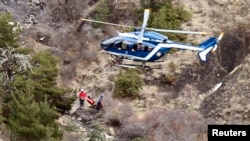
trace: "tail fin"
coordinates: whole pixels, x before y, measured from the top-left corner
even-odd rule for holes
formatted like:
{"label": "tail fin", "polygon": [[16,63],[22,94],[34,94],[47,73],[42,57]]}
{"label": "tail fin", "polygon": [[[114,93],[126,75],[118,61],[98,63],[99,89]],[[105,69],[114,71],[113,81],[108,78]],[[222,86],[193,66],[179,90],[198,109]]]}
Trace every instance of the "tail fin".
{"label": "tail fin", "polygon": [[199,45],[199,47],[203,49],[203,50],[198,53],[199,56],[201,61],[207,61],[207,54],[212,51],[213,52],[217,49],[217,45],[223,36],[225,34],[222,32],[218,38],[212,37],[207,40]]}

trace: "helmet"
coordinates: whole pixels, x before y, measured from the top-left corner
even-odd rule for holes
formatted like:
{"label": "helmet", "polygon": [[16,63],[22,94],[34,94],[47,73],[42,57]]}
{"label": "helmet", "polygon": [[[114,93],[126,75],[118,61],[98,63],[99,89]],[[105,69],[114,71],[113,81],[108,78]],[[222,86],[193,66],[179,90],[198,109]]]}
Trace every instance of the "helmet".
{"label": "helmet", "polygon": [[102,93],[101,96],[104,96],[104,93]]}
{"label": "helmet", "polygon": [[85,90],[82,88],[79,90],[83,92]]}

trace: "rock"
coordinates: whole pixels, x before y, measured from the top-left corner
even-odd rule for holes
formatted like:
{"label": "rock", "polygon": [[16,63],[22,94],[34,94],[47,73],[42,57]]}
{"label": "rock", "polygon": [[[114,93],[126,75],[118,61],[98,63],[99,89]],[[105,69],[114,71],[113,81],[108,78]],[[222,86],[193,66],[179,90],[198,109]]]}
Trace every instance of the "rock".
{"label": "rock", "polygon": [[5,0],[2,0],[2,2],[6,5],[9,3]]}
{"label": "rock", "polygon": [[108,130],[108,134],[112,136],[115,136],[115,132],[113,128],[111,126]]}
{"label": "rock", "polygon": [[76,111],[80,106],[78,98],[73,104],[72,109],[71,107],[70,113],[71,115],[76,112]]}
{"label": "rock", "polygon": [[41,4],[40,3],[40,0],[33,0],[31,1],[37,5]]}
{"label": "rock", "polygon": [[228,3],[228,0],[215,0],[213,1],[222,6]]}
{"label": "rock", "polygon": [[36,18],[34,19],[33,20],[33,24],[38,24],[38,20]]}
{"label": "rock", "polygon": [[70,121],[70,117],[65,115],[64,115],[60,117],[57,121],[60,125],[65,126],[67,126]]}
{"label": "rock", "polygon": [[105,141],[114,141],[114,137],[109,135],[105,133],[104,132]]}
{"label": "rock", "polygon": [[78,116],[77,121],[81,121],[82,119],[83,118],[79,117]]}
{"label": "rock", "polygon": [[58,124],[63,125],[61,126],[66,126],[64,119],[62,117],[57,120]]}
{"label": "rock", "polygon": [[84,127],[80,127],[80,131],[82,132],[86,132],[86,129]]}
{"label": "rock", "polygon": [[234,116],[234,120],[242,120],[242,114],[237,114],[237,112]]}
{"label": "rock", "polygon": [[141,99],[139,102],[139,99],[136,103],[136,107],[139,108],[145,108],[145,101],[144,103]]}

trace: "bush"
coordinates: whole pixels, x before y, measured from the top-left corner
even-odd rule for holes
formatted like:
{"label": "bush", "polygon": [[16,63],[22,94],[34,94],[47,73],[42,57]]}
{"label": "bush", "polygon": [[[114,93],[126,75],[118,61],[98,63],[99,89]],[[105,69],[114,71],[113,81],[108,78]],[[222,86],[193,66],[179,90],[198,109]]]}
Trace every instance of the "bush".
{"label": "bush", "polygon": [[50,15],[52,22],[58,22],[62,20],[66,22],[71,22],[71,23],[78,19],[82,17],[84,9],[86,8],[88,1],[84,0],[75,0],[71,1],[67,0],[59,0],[57,1],[52,1],[48,2],[48,6],[51,11]]}
{"label": "bush", "polygon": [[129,69],[125,71],[120,71],[115,81],[114,93],[112,94],[116,97],[126,97],[133,98],[138,97],[139,93],[139,91],[142,87],[143,86],[143,82],[139,75],[137,71],[133,69]]}
{"label": "bush", "polygon": [[146,133],[147,129],[146,127],[145,129],[146,123],[141,120],[140,120],[135,117],[127,119],[123,122],[122,123],[122,128],[118,134],[118,136],[121,136],[122,137],[121,140],[130,140],[138,138],[142,138],[144,137],[144,133]]}
{"label": "bush", "polygon": [[208,122],[200,117],[198,113],[188,111],[178,110],[167,111],[165,110],[157,110],[153,111],[150,111],[144,115],[142,119],[138,119],[137,117],[131,117],[123,121],[121,126],[124,127],[120,131],[118,135],[118,140],[131,140],[136,138],[140,138],[145,140],[156,141],[168,140],[171,141],[175,140],[194,141],[198,141],[205,140],[207,131],[206,130],[206,126]]}
{"label": "bush", "polygon": [[93,130],[86,136],[90,139],[87,141],[105,141],[105,137],[104,134],[101,133],[104,131],[104,127],[103,129],[100,125],[94,125]]}
{"label": "bush", "polygon": [[113,99],[109,96],[106,96],[104,100],[105,106],[104,120],[106,124],[110,125],[114,127],[120,127],[122,122],[123,122],[131,116],[133,115],[133,111],[130,105],[126,103],[127,104],[122,104],[119,102],[118,104],[117,100]]}
{"label": "bush", "polygon": [[104,120],[106,124],[113,126],[117,126],[116,127],[121,125],[120,116],[118,108],[120,106],[117,106],[118,102],[111,97],[107,95],[104,100],[105,106]]}
{"label": "bush", "polygon": [[33,80],[22,80],[22,89],[18,89],[14,87],[9,98],[11,100],[7,103],[4,103],[4,109],[6,118],[5,122],[7,126],[16,136],[12,136],[18,140],[39,140],[44,139],[46,140],[54,138],[55,140],[61,138],[63,134],[59,130],[57,125],[55,121],[56,117],[56,112],[50,107],[48,102],[44,99],[43,101],[36,102],[34,93]]}
{"label": "bush", "polygon": [[[94,14],[94,20],[105,22],[109,22],[107,21],[109,20],[111,16],[110,11],[107,0],[101,0],[97,6],[95,11]],[[106,26],[103,24],[93,23],[93,25],[92,23],[93,27],[97,28],[99,27]]]}
{"label": "bush", "polygon": [[131,140],[133,141],[144,141],[142,138],[138,137],[133,139]]}
{"label": "bush", "polygon": [[176,78],[174,74],[169,74],[171,73],[164,75],[163,77],[163,81],[162,82],[167,84],[170,85],[174,85],[176,82]]}
{"label": "bush", "polygon": [[72,104],[74,100],[72,97],[68,98],[64,97],[68,90],[58,88],[56,85],[56,78],[58,74],[58,70],[56,67],[57,62],[58,64],[58,59],[49,52],[48,51],[44,51],[36,54],[32,59],[33,71],[30,75],[32,79],[34,82],[33,84],[35,88],[34,92],[37,101],[40,101],[46,98],[50,102],[51,106],[55,106],[59,112],[63,113],[66,111],[70,110]]}
{"label": "bush", "polygon": [[5,48],[6,46],[6,44],[15,48],[18,47],[17,41],[18,43],[19,37],[20,29],[17,23],[15,22],[10,21],[12,20],[12,16],[9,14],[1,14],[0,12],[0,48]]}
{"label": "bush", "polygon": [[[148,24],[149,27],[165,29],[176,30],[180,30],[180,28],[181,24],[190,20],[191,16],[192,15],[181,6],[178,7],[173,5],[171,0],[155,1],[141,0],[141,4],[143,8],[143,9],[148,8],[152,9],[151,10],[150,18]],[[186,40],[187,36],[185,34],[167,33],[163,33],[166,35],[172,40],[177,40],[182,41]]]}

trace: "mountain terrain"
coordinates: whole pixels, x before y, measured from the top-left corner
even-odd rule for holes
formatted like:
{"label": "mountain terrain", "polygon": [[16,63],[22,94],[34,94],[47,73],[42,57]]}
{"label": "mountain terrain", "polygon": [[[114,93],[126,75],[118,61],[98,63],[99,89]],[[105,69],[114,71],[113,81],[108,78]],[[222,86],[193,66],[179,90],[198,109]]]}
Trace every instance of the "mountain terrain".
{"label": "mountain terrain", "polygon": [[[93,28],[90,23],[84,22],[80,18],[90,18],[94,16],[94,12],[101,0],[76,0],[72,1],[64,0],[51,1],[47,0],[0,0],[0,11],[10,12],[15,20],[19,22],[22,28],[22,32],[20,44],[24,47],[33,49],[34,53],[48,49],[59,58],[57,85],[62,88],[72,89],[71,96],[75,96],[76,92],[83,87],[87,90],[87,94],[95,99],[103,92],[104,96],[105,109],[99,114],[87,104],[84,110],[78,109],[78,99],[73,103],[71,111],[60,116],[58,122],[64,131],[63,141],[72,140],[76,141],[87,140],[96,135],[100,135],[107,140],[148,140],[153,141],[167,140],[203,141],[207,140],[207,124],[250,124],[250,118],[250,4],[249,0],[204,0],[200,1],[182,0],[172,0],[174,5],[181,5],[192,14],[191,20],[181,25],[181,30],[206,31],[209,35],[188,35],[187,42],[197,44],[212,36],[218,37],[220,33],[224,31],[224,36],[220,42],[217,51],[213,54],[209,54],[209,61],[204,63],[198,60],[196,52],[185,50],[178,51],[172,54],[167,54],[162,60],[161,68],[145,71],[141,71],[140,76],[144,80],[144,85],[139,93],[139,98],[133,99],[119,99],[112,96],[115,78],[121,70],[126,70],[112,64],[112,59],[109,55],[101,53],[100,42],[104,39],[116,34],[116,30],[121,31],[127,30],[119,27],[107,26],[99,28]],[[122,17],[113,19],[115,23],[124,24],[132,24],[135,20],[130,12],[134,8],[140,6],[140,2],[135,0],[108,0],[113,7],[113,11],[117,11]],[[165,76],[172,76],[174,80],[169,83],[164,80]]]}

